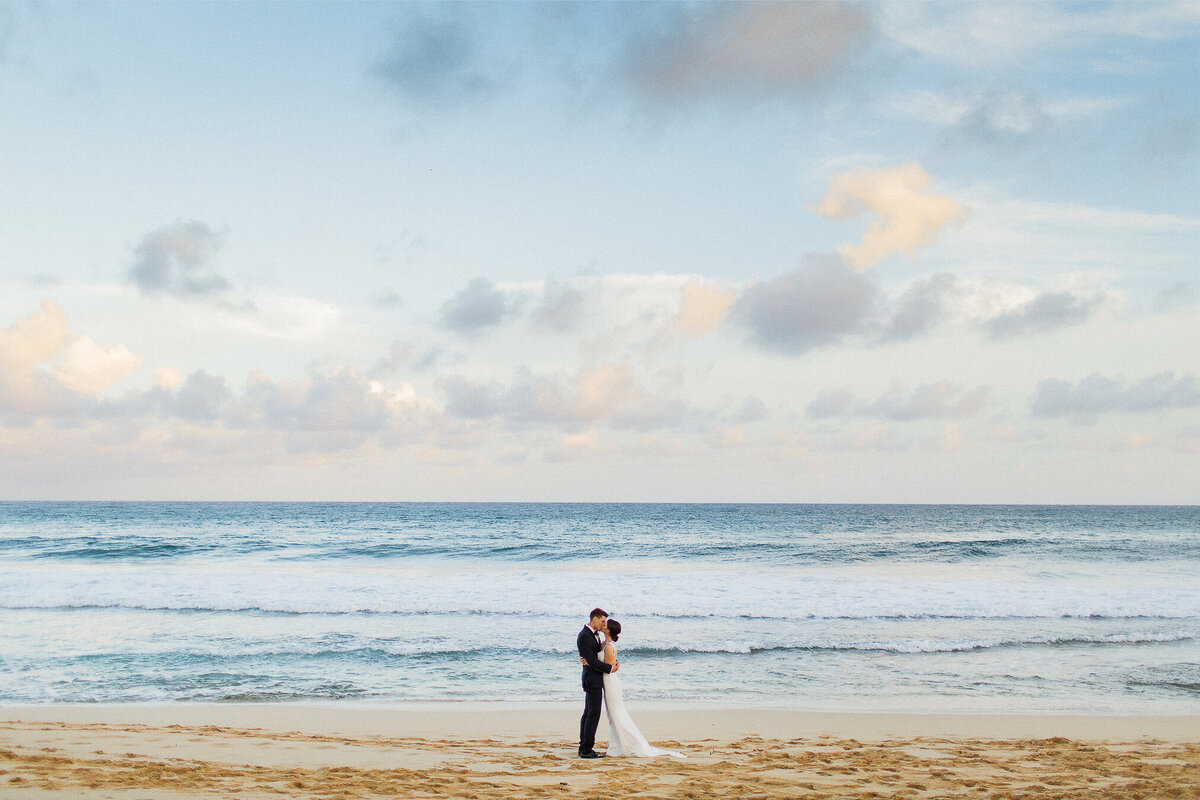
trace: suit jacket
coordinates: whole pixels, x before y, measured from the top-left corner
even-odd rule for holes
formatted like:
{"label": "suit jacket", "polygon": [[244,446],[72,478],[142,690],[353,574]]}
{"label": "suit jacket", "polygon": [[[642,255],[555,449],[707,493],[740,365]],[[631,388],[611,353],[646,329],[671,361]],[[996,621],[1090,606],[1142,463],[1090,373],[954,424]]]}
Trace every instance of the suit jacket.
{"label": "suit jacket", "polygon": [[584,688],[603,688],[603,674],[611,672],[612,665],[605,663],[600,657],[603,647],[597,642],[592,629],[585,625],[581,630],[577,638],[579,654],[587,663],[583,668],[582,680]]}

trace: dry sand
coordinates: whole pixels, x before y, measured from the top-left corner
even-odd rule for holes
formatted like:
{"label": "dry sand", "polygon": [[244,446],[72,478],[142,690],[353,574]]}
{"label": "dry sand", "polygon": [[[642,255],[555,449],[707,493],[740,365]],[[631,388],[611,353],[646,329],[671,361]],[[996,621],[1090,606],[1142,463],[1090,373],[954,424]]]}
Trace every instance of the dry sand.
{"label": "dry sand", "polygon": [[0,707],[0,798],[279,798],[836,798],[1200,798],[1200,717],[1113,717],[838,714],[756,709],[633,708],[635,719],[653,742],[686,752],[689,758],[579,760],[574,753],[579,710],[572,705],[522,706],[447,704],[439,706],[380,708],[277,705],[57,706]]}

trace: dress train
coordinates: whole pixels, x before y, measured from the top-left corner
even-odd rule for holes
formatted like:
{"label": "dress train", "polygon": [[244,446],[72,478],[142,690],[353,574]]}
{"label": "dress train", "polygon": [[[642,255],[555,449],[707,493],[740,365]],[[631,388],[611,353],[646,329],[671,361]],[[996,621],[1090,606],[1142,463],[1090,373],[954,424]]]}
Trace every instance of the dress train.
{"label": "dress train", "polygon": [[604,677],[604,698],[606,711],[610,727],[607,751],[607,756],[627,756],[644,757],[667,756],[686,758],[686,754],[657,747],[650,744],[634,723],[625,707],[620,677],[612,673],[606,673]]}

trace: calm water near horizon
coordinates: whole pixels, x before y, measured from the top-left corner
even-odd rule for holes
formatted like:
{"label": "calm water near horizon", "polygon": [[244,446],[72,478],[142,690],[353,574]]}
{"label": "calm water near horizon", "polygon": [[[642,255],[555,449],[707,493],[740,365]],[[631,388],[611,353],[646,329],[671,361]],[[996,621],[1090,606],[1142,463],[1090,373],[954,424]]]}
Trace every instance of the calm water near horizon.
{"label": "calm water near horizon", "polygon": [[622,622],[622,671],[629,700],[751,704],[812,709],[1115,713],[1200,713],[1200,507],[403,503],[0,503],[0,703],[87,702],[372,702],[459,700],[570,701],[580,697],[574,638],[591,607],[601,605]]}

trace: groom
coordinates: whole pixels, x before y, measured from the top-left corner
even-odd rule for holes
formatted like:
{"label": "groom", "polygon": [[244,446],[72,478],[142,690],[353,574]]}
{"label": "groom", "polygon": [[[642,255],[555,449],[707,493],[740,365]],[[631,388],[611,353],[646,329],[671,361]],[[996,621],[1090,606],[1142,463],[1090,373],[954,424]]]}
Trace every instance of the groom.
{"label": "groom", "polygon": [[600,758],[604,755],[594,751],[595,736],[602,709],[604,688],[603,674],[618,670],[618,665],[605,663],[599,656],[604,644],[604,629],[608,615],[603,609],[596,608],[591,611],[589,621],[581,630],[577,638],[578,650],[583,664],[582,683],[585,696],[585,706],[580,725],[579,757],[584,758]]}

